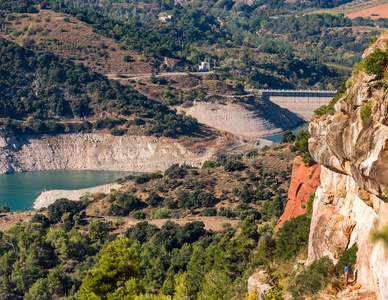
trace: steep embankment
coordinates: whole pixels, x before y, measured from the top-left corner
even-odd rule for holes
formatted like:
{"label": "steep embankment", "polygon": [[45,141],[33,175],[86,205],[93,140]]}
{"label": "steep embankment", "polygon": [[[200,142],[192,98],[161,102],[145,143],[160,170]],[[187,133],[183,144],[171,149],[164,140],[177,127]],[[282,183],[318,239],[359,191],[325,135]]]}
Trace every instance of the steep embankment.
{"label": "steep embankment", "polygon": [[284,109],[269,101],[260,101],[253,104],[239,104],[230,102],[226,103],[206,102],[194,102],[193,106],[189,108],[180,108],[186,111],[186,114],[195,118],[201,123],[223,130],[249,137],[256,137],[272,135],[280,133],[285,130],[296,126],[303,123],[304,121],[288,110]]}
{"label": "steep embankment", "polygon": [[315,164],[311,166],[305,166],[300,155],[294,159],[293,164],[291,180],[288,195],[288,201],[285,210],[283,214],[280,218],[275,228],[275,232],[287,221],[291,219],[306,213],[307,208],[307,204],[310,195],[316,190],[320,183],[320,164]]}
{"label": "steep embankment", "polygon": [[49,135],[37,137],[32,136],[20,138],[0,138],[0,173],[30,171],[64,169],[84,169],[134,171],[146,172],[165,169],[174,163],[199,165],[217,151],[217,141],[211,146],[204,144],[198,150],[191,150],[174,139],[127,135],[119,137],[101,133],[92,134],[72,134],[51,136]]}
{"label": "steep embankment", "polygon": [[115,136],[105,133],[89,133],[46,135],[31,135],[20,137],[6,137],[0,132],[0,173],[6,173],[30,171],[72,169],[77,170],[102,170],[144,172],[162,171],[175,163],[199,166],[206,160],[210,158],[220,151],[224,153],[231,153],[245,151],[257,148],[257,144],[268,145],[272,142],[256,139],[246,139],[228,134],[221,134],[202,138],[186,137],[179,139],[133,135]]}
{"label": "steep embankment", "polygon": [[[387,82],[383,80],[388,59],[386,54],[387,36],[383,36],[365,53],[366,59],[355,70],[353,76],[347,81],[347,90],[339,101],[321,117],[316,117],[310,124],[309,129],[311,136],[309,143],[309,149],[314,160],[322,165],[321,176],[321,183],[316,192],[310,234],[308,260],[311,262],[326,255],[335,260],[356,242],[358,246],[357,263],[355,267],[358,271],[358,281],[365,289],[374,290],[379,299],[388,299],[388,253],[382,243],[372,243],[370,239],[371,232],[382,228],[388,223],[388,121]],[[384,51],[373,50],[378,47]]]}

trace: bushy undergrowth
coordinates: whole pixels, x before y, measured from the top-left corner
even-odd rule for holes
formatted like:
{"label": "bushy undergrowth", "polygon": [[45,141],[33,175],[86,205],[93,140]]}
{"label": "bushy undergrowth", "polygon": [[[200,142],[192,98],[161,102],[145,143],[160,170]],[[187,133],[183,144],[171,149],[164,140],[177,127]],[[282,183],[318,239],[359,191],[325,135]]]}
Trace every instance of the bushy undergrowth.
{"label": "bushy undergrowth", "polygon": [[308,147],[308,141],[310,137],[309,131],[305,131],[301,130],[296,137],[295,146],[299,155],[302,157],[304,163],[307,164],[312,164],[314,161],[310,154]]}
{"label": "bushy undergrowth", "polygon": [[343,274],[343,271],[346,264],[348,264],[349,270],[349,274],[353,274],[355,270],[354,268],[357,258],[358,246],[356,243],[352,245],[352,247],[345,251],[341,257],[340,258],[336,266],[336,271],[339,276]]}
{"label": "bushy undergrowth", "polygon": [[362,121],[362,125],[365,125],[367,121],[372,113],[372,102],[368,102],[361,108],[360,112],[360,116]]}
{"label": "bushy undergrowth", "polygon": [[302,248],[304,248],[307,250],[311,219],[305,215],[301,215],[286,222],[284,224],[279,230],[277,234],[276,247],[276,257],[287,260],[297,255]]}
{"label": "bushy undergrowth", "polygon": [[299,273],[296,276],[290,285],[289,290],[292,294],[295,299],[306,299],[306,297],[311,296],[317,293],[325,288],[333,279],[335,274],[334,269],[334,265],[331,259],[327,257],[323,257],[304,269]]}
{"label": "bushy undergrowth", "polygon": [[378,78],[381,78],[384,73],[387,66],[388,58],[388,54],[379,49],[375,49],[372,53],[367,56],[360,64],[360,67],[364,69],[367,74],[372,75],[377,75]]}

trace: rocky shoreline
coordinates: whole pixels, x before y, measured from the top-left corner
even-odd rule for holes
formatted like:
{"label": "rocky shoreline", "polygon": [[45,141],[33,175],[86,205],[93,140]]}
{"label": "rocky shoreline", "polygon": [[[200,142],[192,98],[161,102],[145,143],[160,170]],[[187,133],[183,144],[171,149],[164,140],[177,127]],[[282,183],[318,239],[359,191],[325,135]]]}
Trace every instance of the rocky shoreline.
{"label": "rocky shoreline", "polygon": [[81,189],[77,190],[52,190],[43,192],[38,196],[34,202],[33,209],[39,209],[47,207],[58,199],[62,198],[66,198],[70,200],[77,201],[82,197],[89,194],[102,193],[106,194],[115,189],[119,189],[122,185],[115,183],[110,183],[112,184],[107,184],[90,188]]}
{"label": "rocky shoreline", "polygon": [[115,136],[105,133],[89,133],[69,134],[14,137],[5,137],[0,135],[0,174],[17,172],[51,170],[96,170],[142,172],[163,171],[173,163],[188,164],[199,167],[205,160],[210,158],[217,150],[217,145],[204,147],[200,150],[190,150],[174,139],[127,135],[123,136]]}

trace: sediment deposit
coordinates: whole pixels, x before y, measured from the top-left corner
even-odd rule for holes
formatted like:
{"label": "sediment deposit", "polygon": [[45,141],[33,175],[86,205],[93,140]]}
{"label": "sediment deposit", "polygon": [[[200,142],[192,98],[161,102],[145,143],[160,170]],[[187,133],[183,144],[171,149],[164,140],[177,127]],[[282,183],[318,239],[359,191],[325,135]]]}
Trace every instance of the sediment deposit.
{"label": "sediment deposit", "polygon": [[102,133],[91,133],[89,134],[73,134],[50,136],[28,136],[20,138],[11,137],[11,138],[0,137],[0,173],[5,173],[29,171],[69,169],[78,170],[101,170],[146,172],[165,169],[174,163],[187,164],[198,166],[205,160],[212,156],[217,150],[217,145],[201,148],[201,150],[191,150],[181,144],[176,140],[168,138],[161,138],[142,136],[114,136]]}
{"label": "sediment deposit", "polygon": [[86,133],[14,137],[16,136],[7,137],[0,131],[0,173],[48,170],[99,170],[141,172],[163,171],[174,163],[190,165],[200,167],[205,160],[214,158],[217,153],[242,152],[273,143],[265,140],[237,136],[226,133],[193,142],[184,141],[184,144],[176,139],[162,137],[138,136],[132,135],[116,136],[106,133]]}

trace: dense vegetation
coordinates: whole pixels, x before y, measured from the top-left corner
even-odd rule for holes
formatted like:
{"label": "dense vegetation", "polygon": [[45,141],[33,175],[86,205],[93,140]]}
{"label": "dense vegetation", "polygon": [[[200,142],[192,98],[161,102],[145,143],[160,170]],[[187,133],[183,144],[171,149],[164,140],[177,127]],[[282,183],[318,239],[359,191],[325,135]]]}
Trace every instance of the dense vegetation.
{"label": "dense vegetation", "polygon": [[[307,267],[293,262],[306,256],[310,224],[313,195],[309,201],[307,214],[288,221],[275,233],[273,229],[284,208],[282,185],[289,177],[290,169],[282,170],[281,164],[274,172],[274,161],[286,160],[289,145],[283,144],[276,149],[256,150],[234,157],[220,157],[219,161],[209,161],[203,164],[203,169],[194,169],[187,166],[172,165],[164,174],[158,172],[136,176],[129,176],[121,181],[124,187],[107,195],[99,194],[86,196],[77,202],[60,199],[46,209],[32,214],[28,223],[18,224],[0,234],[0,293],[6,299],[50,299],[66,297],[72,299],[242,299],[247,292],[247,280],[256,268],[265,269],[272,277],[273,288],[266,299],[280,299],[286,289],[296,298],[310,297],[325,289],[328,284],[335,284],[341,274],[338,270],[344,262],[353,264],[358,253],[355,245],[340,258],[340,266],[335,268],[330,260],[324,258]],[[222,229],[214,231],[205,228],[205,222],[209,222],[214,214],[242,220],[236,227],[228,223],[222,224]],[[157,226],[151,223],[159,218],[169,218],[173,215],[178,218],[202,216],[205,221],[185,221],[181,226],[171,221],[162,221]],[[6,213],[5,218],[13,217],[8,208],[4,207],[1,213]],[[125,222],[143,218],[134,225],[126,227]],[[225,181],[230,184],[232,191],[228,191]],[[267,197],[262,198],[261,193],[268,193]],[[221,187],[223,196],[218,196]],[[267,173],[271,167],[273,174]],[[237,207],[234,211],[227,207]]]}
{"label": "dense vegetation", "polygon": [[[125,217],[129,215],[138,219],[151,219],[174,218],[186,215],[218,216],[233,219],[244,219],[250,214],[257,220],[265,222],[281,215],[286,203],[288,182],[291,170],[290,163],[294,154],[284,145],[280,145],[271,149],[261,151],[253,150],[245,154],[226,157],[219,157],[219,161],[206,161],[201,170],[185,165],[174,164],[163,173],[156,173],[144,174],[137,176],[128,176],[117,181],[125,184],[125,188],[106,195],[101,194],[96,197],[89,197],[92,206],[99,207],[105,202],[111,205],[103,210],[99,209],[99,213]],[[284,162],[276,162],[276,156]]]}
{"label": "dense vegetation", "polygon": [[[91,297],[141,299],[223,299],[242,298],[246,291],[248,277],[256,267],[273,268],[289,259],[306,252],[310,218],[302,216],[284,224],[277,234],[273,233],[274,221],[258,228],[253,215],[247,216],[241,226],[241,233],[236,235],[235,230],[226,224],[221,232],[205,230],[203,222],[193,221],[181,226],[169,221],[159,228],[145,221],[136,224],[125,232],[125,237],[118,238],[112,232],[118,228],[114,223],[97,220],[86,215],[84,209],[87,202],[75,203],[62,198],[48,207],[48,218],[42,214],[34,214],[28,225],[16,225],[0,235],[0,261],[2,265],[0,272],[0,291],[6,299],[50,299],[68,296],[72,299],[90,299]],[[323,267],[314,265],[297,273],[294,281],[290,282],[291,291],[297,295],[314,294],[323,288],[331,279],[322,279],[327,270],[326,263]],[[308,276],[309,272],[314,272],[314,277]],[[307,279],[312,285],[302,283]],[[301,289],[307,285],[306,290]]]}
{"label": "dense vegetation", "polygon": [[299,155],[302,157],[303,161],[306,165],[313,164],[314,162],[313,158],[312,158],[308,148],[308,141],[310,137],[309,131],[305,131],[301,130],[296,137],[295,146],[297,150]]}
{"label": "dense vegetation", "polygon": [[[1,76],[0,81],[2,88],[0,92],[0,117],[5,118],[3,125],[17,133],[44,132],[60,133],[73,130],[80,131],[87,131],[93,128],[92,124],[87,122],[74,124],[68,120],[85,120],[84,117],[93,116],[99,118],[94,124],[94,128],[99,129],[107,128],[111,129],[119,125],[127,124],[128,128],[135,123],[122,118],[137,116],[142,116],[144,132],[148,134],[171,136],[188,133],[195,130],[197,124],[194,119],[177,114],[161,104],[146,98],[130,87],[121,85],[89,70],[81,64],[75,64],[65,59],[57,57],[49,53],[36,53],[9,42],[1,38],[0,43]],[[105,117],[101,118],[100,115],[113,115],[121,117]],[[8,119],[14,119],[19,121],[12,121]]]}
{"label": "dense vegetation", "polygon": [[[10,11],[20,11],[22,7],[33,7],[32,4],[39,4],[43,7],[70,14],[90,25],[96,32],[119,41],[123,47],[129,47],[142,53],[146,60],[151,58],[159,63],[155,63],[155,71],[162,70],[164,56],[181,59],[188,69],[194,69],[199,62],[205,60],[210,61],[220,78],[224,80],[230,79],[240,82],[243,86],[259,88],[273,87],[280,88],[301,88],[336,89],[350,73],[348,69],[338,66],[351,66],[360,60],[362,51],[369,41],[378,32],[370,29],[358,33],[354,31],[353,27],[388,27],[388,21],[384,19],[374,20],[359,18],[352,20],[341,15],[334,16],[327,14],[302,14],[305,9],[330,7],[347,1],[258,1],[249,5],[226,0],[218,1],[191,1],[183,5],[169,1],[143,1],[144,5],[118,1],[39,1],[18,1],[12,4],[3,5]],[[157,17],[168,14],[174,15],[172,22],[161,22]]]}
{"label": "dense vegetation", "polygon": [[[0,243],[0,252],[2,264],[0,274],[2,298],[11,299],[49,299],[67,296],[88,299],[93,295],[103,297],[115,295],[121,299],[130,295],[148,294],[175,295],[175,299],[192,299],[197,298],[206,299],[210,296],[220,295],[224,299],[244,294],[247,277],[255,264],[253,253],[257,243],[257,225],[249,219],[245,221],[241,234],[233,239],[233,230],[227,229],[218,233],[204,230],[203,222],[193,222],[181,227],[171,222],[165,223],[160,229],[145,222],[139,223],[125,234],[131,238],[116,238],[108,232],[112,229],[112,224],[103,223],[99,220],[88,223],[80,214],[73,215],[79,220],[73,227],[66,224],[69,212],[62,215],[62,222],[57,223],[49,228],[37,218],[27,226],[14,226],[2,235]],[[78,229],[86,226],[88,233],[81,233]]]}

